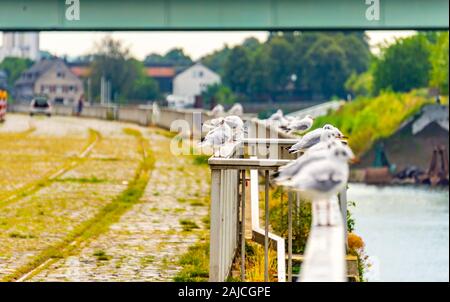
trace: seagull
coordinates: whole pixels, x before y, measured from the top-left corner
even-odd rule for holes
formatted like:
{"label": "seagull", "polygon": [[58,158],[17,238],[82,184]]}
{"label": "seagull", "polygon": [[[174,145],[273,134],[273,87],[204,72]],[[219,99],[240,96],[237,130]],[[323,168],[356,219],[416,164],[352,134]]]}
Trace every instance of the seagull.
{"label": "seagull", "polygon": [[225,111],[223,106],[220,104],[216,105],[211,111],[211,115],[217,117],[224,115]]}
{"label": "seagull", "polygon": [[325,142],[332,138],[336,136],[336,134],[334,130],[330,129],[319,128],[310,132],[305,135],[295,144],[288,149],[289,154],[290,153],[295,153],[303,151],[321,142]]}
{"label": "seagull", "polygon": [[345,138],[345,139],[349,137],[343,135],[343,134],[338,128],[333,126],[334,125],[328,124],[327,124],[323,126],[323,129],[332,130],[336,135],[336,137],[341,138]]}
{"label": "seagull", "polygon": [[242,105],[239,103],[235,103],[230,109],[228,112],[229,115],[233,115],[242,116],[244,114],[244,110]]}
{"label": "seagull", "polygon": [[206,121],[203,125],[202,129],[206,131],[210,131],[220,126],[222,122],[224,122],[231,128],[232,134],[232,140],[234,141],[238,141],[242,139],[245,132],[244,129],[244,124],[242,120],[239,116],[233,115],[229,115],[231,116],[221,117],[217,118]]}
{"label": "seagull", "polygon": [[[207,134],[198,145],[201,147],[207,146],[211,146],[213,149],[219,147],[219,148],[223,146],[227,143],[231,142],[233,136],[232,134],[232,130],[225,121],[226,120],[222,120],[219,125],[219,126],[209,131]],[[219,151],[219,155],[220,157],[220,153]]]}
{"label": "seagull", "polygon": [[294,132],[305,132],[311,128],[313,124],[314,120],[312,116],[308,115],[302,119],[294,119],[287,124],[289,125],[280,127],[284,130],[288,131],[289,133]]}
{"label": "seagull", "polygon": [[332,148],[334,146],[340,145],[344,145],[347,146],[348,144],[346,141],[336,137],[336,133],[332,132],[333,135],[331,137],[329,136],[323,138],[322,137],[320,142],[307,149],[304,154],[310,153],[309,154]]}
{"label": "seagull", "polygon": [[283,111],[280,109],[277,110],[277,111],[270,116],[267,120],[270,121],[282,121],[280,120],[284,119]]}
{"label": "seagull", "polygon": [[285,127],[291,122],[293,118],[289,117],[285,117],[282,110],[280,109],[278,109],[275,113],[270,116],[266,121],[270,123],[269,124],[273,125],[279,128]]}
{"label": "seagull", "polygon": [[345,145],[339,144],[321,151],[303,156],[294,162],[280,169],[275,181],[279,184],[283,185],[295,190],[304,192],[311,196],[314,206],[319,206],[319,202],[325,203],[327,211],[327,225],[330,225],[330,199],[343,189],[346,185],[348,181],[349,171],[349,166],[348,162],[354,158],[353,153],[349,147]]}

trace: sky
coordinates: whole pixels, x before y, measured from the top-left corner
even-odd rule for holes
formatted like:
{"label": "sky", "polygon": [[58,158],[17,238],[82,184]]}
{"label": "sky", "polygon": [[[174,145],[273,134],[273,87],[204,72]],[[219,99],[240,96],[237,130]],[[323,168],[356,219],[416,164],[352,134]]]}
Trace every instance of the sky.
{"label": "sky", "polygon": [[[204,55],[220,49],[226,44],[230,47],[241,43],[248,37],[255,37],[261,41],[264,41],[269,33],[261,31],[247,32],[228,31],[218,32],[214,32],[41,32],[40,37],[40,44],[41,50],[45,50],[58,56],[68,55],[69,57],[73,57],[90,53],[94,48],[95,43],[99,42],[104,36],[109,35],[123,41],[125,45],[129,47],[133,56],[142,60],[150,53],[158,53],[162,54],[175,47],[180,47],[195,60],[200,58]],[[378,53],[380,43],[391,43],[398,37],[404,37],[414,34],[414,31],[367,31],[370,40],[370,44],[374,53]]]}

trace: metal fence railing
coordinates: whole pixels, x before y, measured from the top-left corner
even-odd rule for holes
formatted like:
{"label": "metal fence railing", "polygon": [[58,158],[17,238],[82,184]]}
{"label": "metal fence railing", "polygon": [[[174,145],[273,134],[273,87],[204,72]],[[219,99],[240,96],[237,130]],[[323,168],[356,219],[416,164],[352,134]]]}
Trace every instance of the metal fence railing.
{"label": "metal fence railing", "polygon": [[[274,138],[251,138],[227,147],[226,156],[220,157],[213,156],[209,160],[212,176],[211,199],[210,274],[210,281],[226,281],[231,272],[233,261],[237,260],[240,264],[240,274],[241,280],[246,281],[245,252],[246,233],[251,232],[253,241],[264,246],[264,280],[269,282],[269,249],[274,248],[277,253],[277,281],[293,281],[292,266],[292,243],[293,215],[294,203],[299,203],[299,194],[295,192],[288,192],[288,233],[286,239],[271,232],[269,220],[270,212],[269,204],[270,200],[270,173],[296,158],[286,152],[286,148],[296,142],[296,139],[277,138],[276,133]],[[320,216],[325,215],[324,210],[319,207],[312,207],[312,223],[300,274],[298,281],[346,281],[346,222],[347,210],[346,191],[329,202],[331,211],[326,215],[332,215],[333,225],[319,225],[318,221]],[[264,137],[269,132],[256,130],[248,132]],[[262,199],[264,206],[263,210],[258,207]],[[250,187],[247,193],[246,186],[249,179]],[[251,225],[246,224],[246,220],[251,220]],[[263,219],[260,223],[261,212]],[[287,254],[285,249],[287,240]]]}

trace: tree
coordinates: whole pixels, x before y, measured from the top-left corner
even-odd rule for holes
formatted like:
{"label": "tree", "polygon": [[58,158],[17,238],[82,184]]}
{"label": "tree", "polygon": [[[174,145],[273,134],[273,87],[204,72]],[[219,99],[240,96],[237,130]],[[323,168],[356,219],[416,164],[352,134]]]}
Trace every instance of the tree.
{"label": "tree", "polygon": [[132,100],[145,101],[149,101],[157,99],[159,96],[159,90],[158,83],[152,78],[146,75],[144,71],[144,65],[142,62],[132,59],[133,64],[135,64],[135,67],[138,72],[138,76],[133,84],[133,87],[128,96],[128,98]]}
{"label": "tree", "polygon": [[270,78],[271,84],[273,89],[280,91],[285,90],[287,85],[294,70],[292,62],[292,58],[293,50],[292,45],[283,37],[276,37],[272,38],[268,45],[268,50],[269,56],[268,67],[270,71]]}
{"label": "tree", "polygon": [[372,91],[373,91],[373,76],[370,70],[360,74],[353,72],[350,76],[345,83],[345,89],[349,92],[354,96],[370,96]]}
{"label": "tree", "polygon": [[4,70],[6,73],[8,78],[7,81],[9,87],[13,87],[15,82],[20,76],[21,74],[33,65],[33,61],[29,59],[18,58],[14,57],[6,57],[0,64],[0,70]]}
{"label": "tree", "polygon": [[210,108],[213,102],[224,105],[228,104],[228,105],[232,104],[236,102],[236,97],[233,93],[230,88],[222,84],[212,84],[214,85],[209,85],[206,90],[202,94],[203,99],[205,107]]}
{"label": "tree", "polygon": [[329,36],[323,36],[317,40],[307,51],[304,58],[304,75],[308,77],[305,79],[306,85],[314,94],[316,98],[323,98],[328,99],[336,95],[341,97],[345,95],[344,83],[350,74],[348,63],[345,51],[337,42],[336,40]]}
{"label": "tree", "polygon": [[449,91],[449,32],[440,32],[437,37],[435,44],[431,47],[430,62],[431,60],[430,86],[436,87],[440,89],[440,93],[448,95]]}
{"label": "tree", "polygon": [[192,61],[190,57],[184,53],[183,49],[179,48],[175,48],[170,50],[166,53],[165,58],[172,63],[177,66],[188,66],[192,64]]}
{"label": "tree", "polygon": [[231,50],[226,44],[221,50],[217,50],[215,51],[211,54],[207,55],[200,59],[200,60],[203,64],[223,77],[225,74],[224,65],[225,67],[226,62],[231,51]]}
{"label": "tree", "polygon": [[144,60],[145,64],[152,65],[161,65],[178,66],[182,67],[192,65],[192,60],[189,56],[184,53],[183,49],[179,48],[173,48],[167,52],[164,56],[156,53],[152,53],[147,56]]}
{"label": "tree", "polygon": [[97,46],[96,53],[92,55],[92,79],[93,97],[98,100],[100,96],[100,87],[102,77],[111,83],[111,95],[113,99],[118,102],[125,102],[130,100],[146,101],[156,99],[159,95],[159,91],[158,86],[154,79],[147,76],[144,71],[144,64],[130,56],[128,49],[124,47],[121,41],[114,40],[109,37],[105,37]]}
{"label": "tree", "polygon": [[395,43],[384,50],[380,58],[376,61],[374,73],[374,89],[377,94],[384,89],[391,89],[398,92],[406,92],[412,89],[428,86],[429,78],[429,74],[431,69],[430,56],[430,42],[424,35],[419,34],[414,36],[397,40]]}
{"label": "tree", "polygon": [[92,68],[92,86],[93,96],[95,99],[99,99],[101,82],[102,77],[111,83],[111,95],[113,100],[122,101],[130,96],[135,82],[139,75],[139,70],[134,62],[131,58],[128,49],[124,47],[121,41],[114,40],[110,37],[105,37],[96,47],[96,53],[94,54],[94,58],[91,64]]}
{"label": "tree", "polygon": [[235,92],[241,94],[246,94],[248,91],[248,80],[251,75],[251,60],[249,54],[245,48],[241,46],[237,46],[232,49],[225,63],[224,70],[224,82]]}

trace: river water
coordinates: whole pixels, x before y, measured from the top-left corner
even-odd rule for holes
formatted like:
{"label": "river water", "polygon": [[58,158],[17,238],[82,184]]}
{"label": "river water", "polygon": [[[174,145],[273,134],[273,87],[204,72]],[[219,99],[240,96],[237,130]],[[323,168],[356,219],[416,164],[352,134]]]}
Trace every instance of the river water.
{"label": "river water", "polygon": [[382,187],[359,184],[349,184],[348,201],[356,201],[356,206],[349,208],[356,220],[355,232],[362,237],[366,245],[365,250],[372,265],[366,275],[369,281],[449,281],[449,189],[429,189],[425,187],[394,186]]}

